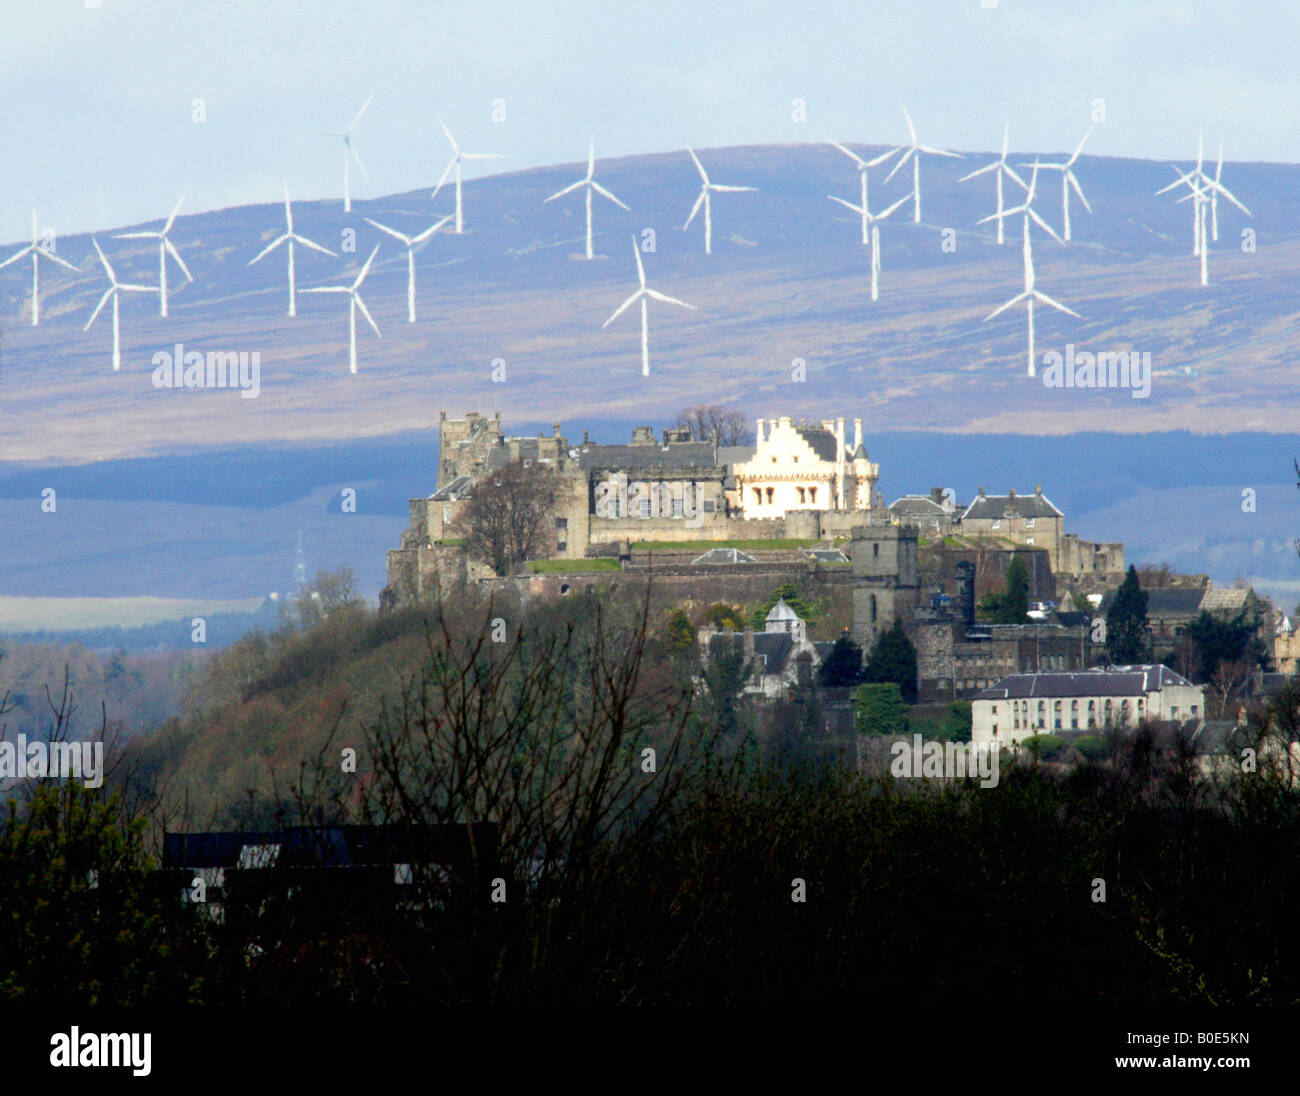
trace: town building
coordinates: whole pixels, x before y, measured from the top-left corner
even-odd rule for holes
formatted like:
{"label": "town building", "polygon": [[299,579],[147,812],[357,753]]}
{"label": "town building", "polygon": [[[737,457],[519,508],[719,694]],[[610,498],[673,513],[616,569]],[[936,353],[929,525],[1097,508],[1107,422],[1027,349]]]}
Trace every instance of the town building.
{"label": "town building", "polygon": [[1163,665],[1144,664],[1065,672],[1018,673],[1007,676],[972,699],[972,743],[976,745],[1010,745],[1039,734],[1133,728],[1142,721],[1199,722],[1205,715],[1204,689]]}
{"label": "town building", "polygon": [[814,643],[808,640],[806,622],[781,598],[766,615],[763,631],[703,628],[696,634],[702,660],[711,661],[731,655],[750,670],[742,691],[747,695],[760,696],[768,700],[788,697],[793,686],[811,684],[817,667],[833,645],[829,643]]}
{"label": "town building", "polygon": [[751,458],[735,465],[736,496],[742,516],[748,519],[779,518],[794,510],[870,512],[874,502],[880,467],[868,459],[862,440],[862,419],[853,419],[854,434],[851,446],[845,440],[845,419],[826,420],[809,426],[805,419],[796,424],[789,416],[773,420],[757,419],[756,447]]}

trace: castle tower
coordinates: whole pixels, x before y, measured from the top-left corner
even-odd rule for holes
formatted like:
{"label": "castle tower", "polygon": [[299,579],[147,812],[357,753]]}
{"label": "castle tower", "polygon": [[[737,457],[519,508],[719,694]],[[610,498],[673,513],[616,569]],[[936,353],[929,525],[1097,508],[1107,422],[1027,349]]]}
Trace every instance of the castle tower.
{"label": "castle tower", "polygon": [[918,533],[915,527],[902,525],[856,526],[852,531],[853,590],[853,633],[855,641],[868,651],[878,637],[900,619],[906,625],[911,623],[911,611],[920,601],[920,586],[917,557]]}

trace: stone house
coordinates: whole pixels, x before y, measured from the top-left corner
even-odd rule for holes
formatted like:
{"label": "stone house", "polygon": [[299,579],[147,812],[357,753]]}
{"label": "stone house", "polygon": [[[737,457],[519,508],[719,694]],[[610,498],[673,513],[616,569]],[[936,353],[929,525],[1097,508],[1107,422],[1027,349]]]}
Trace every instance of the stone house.
{"label": "stone house", "polygon": [[806,623],[783,599],[779,599],[767,615],[762,633],[747,629],[742,632],[703,628],[696,634],[702,660],[716,659],[728,651],[740,657],[751,670],[743,690],[746,695],[772,699],[786,698],[795,684],[812,684],[817,666],[832,644],[815,644],[808,640]]}

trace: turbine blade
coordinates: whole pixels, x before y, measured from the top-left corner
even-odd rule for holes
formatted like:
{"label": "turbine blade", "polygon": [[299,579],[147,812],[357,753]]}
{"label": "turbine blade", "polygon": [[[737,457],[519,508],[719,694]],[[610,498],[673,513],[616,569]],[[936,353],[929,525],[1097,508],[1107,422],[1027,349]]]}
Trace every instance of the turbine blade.
{"label": "turbine blade", "polygon": [[[37,248],[37,251],[41,257],[52,261],[70,270],[79,272],[79,268],[59,256],[53,252],[42,248]],[[0,264],[2,266],[7,264]]]}
{"label": "turbine blade", "polygon": [[963,182],[976,177],[1003,167],[1003,164],[999,161],[993,161],[986,166],[973,171],[962,177],[957,181]]}
{"label": "turbine blade", "polygon": [[28,245],[0,264],[0,268],[7,266],[25,256],[36,249],[36,244]]}
{"label": "turbine blade", "polygon": [[105,305],[116,291],[116,286],[111,286],[104,294],[86,324],[83,328],[83,332],[89,329]]}
{"label": "turbine blade", "polygon": [[505,158],[505,154],[483,153],[463,153],[459,155],[463,161],[474,160],[483,160],[490,159]]}
{"label": "turbine blade", "polygon": [[869,166],[862,158],[843,145],[834,141],[828,142],[857,163],[860,167],[864,169]]}
{"label": "turbine blade", "polygon": [[450,131],[441,118],[442,117],[436,115],[438,121],[445,135],[455,154],[459,156],[459,149]]}
{"label": "turbine blade", "polygon": [[738,186],[711,184],[710,189],[716,192],[732,192],[755,191],[758,189],[751,186]]}
{"label": "turbine blade", "polygon": [[706,184],[701,190],[691,210],[687,220],[683,226],[683,230],[687,229],[695,217],[705,198],[708,189]]}
{"label": "turbine blade", "polygon": [[709,183],[709,179],[706,172],[698,158],[691,148],[688,147],[687,150],[695,164],[695,165],[706,187]]}
{"label": "turbine blade", "polygon": [[112,238],[119,239],[144,239],[146,238],[151,239],[160,238],[162,234],[158,232],[135,232],[137,233],[114,234]]}
{"label": "turbine blade", "polygon": [[996,309],[985,317],[985,322],[994,318],[1003,312],[1033,295],[1030,292],[1026,291],[1017,295]]}
{"label": "turbine blade", "polygon": [[420,243],[429,238],[435,233],[444,225],[454,218],[451,214],[442,218],[425,230],[413,238],[413,243]]}
{"label": "turbine blade", "polygon": [[458,155],[454,155],[447,165],[442,174],[431,195],[431,199],[435,199],[442,186],[457,163]]}
{"label": "turbine blade", "polygon": [[377,243],[364,264],[355,281],[353,282],[351,287],[354,292],[359,288],[367,275],[380,247]]}
{"label": "turbine blade", "polygon": [[162,235],[166,235],[172,227],[186,194],[183,193],[166,221],[161,233]]}
{"label": "turbine blade", "polygon": [[282,243],[292,238],[289,234],[284,234],[276,239],[266,247],[254,258],[246,265],[250,266],[253,265],[277,247]]}
{"label": "turbine blade", "polygon": [[305,238],[295,234],[281,237],[281,240],[290,239],[310,249],[312,249],[332,257],[337,257],[334,252]]}
{"label": "turbine blade", "polygon": [[111,283],[116,284],[116,279],[114,270],[98,244],[97,239],[92,238],[92,242]]}
{"label": "turbine blade", "polygon": [[188,281],[193,282],[193,278],[188,268],[181,257],[179,253],[169,239],[164,238],[163,243],[166,252],[174,259],[186,276]]}
{"label": "turbine blade", "polygon": [[866,214],[863,208],[836,196],[828,196],[829,200],[836,202],[861,216],[865,216]]}
{"label": "turbine blade", "polygon": [[588,180],[582,179],[569,185],[544,200],[544,204],[572,192],[585,184]]}
{"label": "turbine blade", "polygon": [[1076,318],[1081,318],[1078,313],[1060,303],[1038,290],[1034,290],[1033,295],[1036,299]]}
{"label": "turbine blade", "polygon": [[593,180],[590,184],[595,191],[618,205],[629,212],[630,208],[600,184]]}
{"label": "turbine blade", "polygon": [[871,216],[873,220],[882,220],[888,217],[905,203],[913,198],[913,194],[909,192],[882,212]]}
{"label": "turbine blade", "polygon": [[594,152],[594,134],[589,138],[589,157],[587,174],[586,178],[589,182],[594,176],[594,165],[595,161]]}
{"label": "turbine blade", "polygon": [[346,134],[350,134],[352,130],[356,127],[365,113],[374,97],[373,91],[356,115],[351,124],[347,127]]}
{"label": "turbine blade", "polygon": [[1050,235],[1059,243],[1064,243],[1063,239],[1059,236],[1053,228],[1033,209],[1029,207],[1026,211],[1028,215],[1036,224]]}
{"label": "turbine blade", "polygon": [[1090,127],[1065,165],[1068,167],[1072,166],[1078,158],[1081,153],[1084,146],[1093,131],[1094,127]]}
{"label": "turbine blade", "polygon": [[918,145],[916,150],[929,154],[943,156],[951,158],[964,158],[964,155],[949,151],[922,145]]}
{"label": "turbine blade", "polygon": [[872,167],[877,166],[890,158],[901,150],[897,148],[893,148],[882,154],[868,161],[866,167]]}
{"label": "turbine blade", "polygon": [[652,298],[662,302],[678,305],[693,310],[698,310],[695,306],[652,289],[646,289],[646,294]]}
{"label": "turbine blade", "polygon": [[610,317],[601,327],[606,327],[641,297],[642,293],[647,291],[642,289],[638,289],[618,307]]}
{"label": "turbine blade", "polygon": [[1069,184],[1075,192],[1089,213],[1093,212],[1085,196],[1077,179],[1072,172],[1067,172],[1064,178]]}
{"label": "turbine blade", "polygon": [[371,219],[367,217],[363,219],[376,228],[390,236],[409,246],[413,243],[411,238],[393,229]]}
{"label": "turbine blade", "polygon": [[359,294],[353,293],[352,298],[358,308],[378,337],[382,339],[382,335]]}
{"label": "turbine blade", "polygon": [[887,175],[884,182],[888,182],[908,161],[914,153],[914,149],[909,148],[905,150],[900,149],[895,151],[904,151],[902,156]]}
{"label": "turbine blade", "polygon": [[361,159],[354,145],[349,142],[348,149],[352,157],[362,172],[364,177],[368,180],[369,176],[364,164]]}

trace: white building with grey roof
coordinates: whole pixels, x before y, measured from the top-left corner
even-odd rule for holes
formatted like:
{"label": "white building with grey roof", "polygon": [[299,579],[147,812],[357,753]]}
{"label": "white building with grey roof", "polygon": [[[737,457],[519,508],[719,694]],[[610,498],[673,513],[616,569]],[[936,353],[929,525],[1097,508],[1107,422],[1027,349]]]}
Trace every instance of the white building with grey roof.
{"label": "white building with grey roof", "polygon": [[1018,673],[1007,676],[972,699],[972,743],[1009,745],[1035,735],[1132,728],[1142,721],[1201,722],[1205,713],[1204,689],[1160,663],[1099,668],[1075,672]]}

